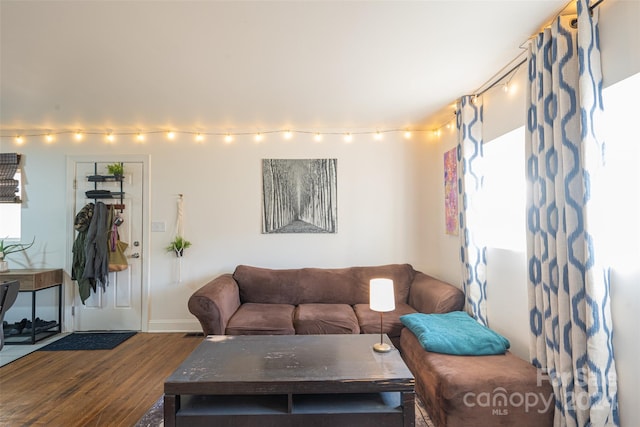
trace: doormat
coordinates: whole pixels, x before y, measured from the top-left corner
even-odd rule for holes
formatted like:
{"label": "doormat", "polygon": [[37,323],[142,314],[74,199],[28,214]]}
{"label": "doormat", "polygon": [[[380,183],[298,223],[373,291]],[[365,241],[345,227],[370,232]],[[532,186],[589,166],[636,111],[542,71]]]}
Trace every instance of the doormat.
{"label": "doormat", "polygon": [[91,350],[111,350],[137,333],[135,332],[101,332],[99,333],[73,333],[41,348],[37,351],[68,351]]}

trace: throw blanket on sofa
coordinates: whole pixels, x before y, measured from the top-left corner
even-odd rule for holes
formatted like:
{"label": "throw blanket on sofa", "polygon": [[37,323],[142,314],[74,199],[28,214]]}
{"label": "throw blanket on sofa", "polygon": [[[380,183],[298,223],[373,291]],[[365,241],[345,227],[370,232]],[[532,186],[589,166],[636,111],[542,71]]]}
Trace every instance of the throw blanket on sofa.
{"label": "throw blanket on sofa", "polygon": [[429,314],[417,313],[405,315],[400,317],[401,322],[416,336],[424,349],[431,352],[459,355],[483,355],[504,354],[510,346],[509,341],[501,335],[477,322],[465,312],[458,311],[441,314]]}

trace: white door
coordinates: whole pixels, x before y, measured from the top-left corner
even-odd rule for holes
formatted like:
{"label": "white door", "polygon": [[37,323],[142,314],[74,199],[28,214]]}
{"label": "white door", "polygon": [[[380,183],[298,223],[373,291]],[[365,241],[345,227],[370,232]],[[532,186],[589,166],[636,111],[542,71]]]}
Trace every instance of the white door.
{"label": "white door", "polygon": [[120,240],[129,244],[125,254],[128,260],[128,268],[122,271],[109,273],[108,285],[104,291],[98,285],[95,293],[92,291],[90,296],[83,305],[74,281],[74,331],[103,330],[141,330],[142,322],[142,274],[141,261],[143,254],[142,242],[143,216],[142,208],[143,182],[143,162],[124,162],[124,178],[121,185],[119,181],[90,182],[88,177],[94,175],[108,175],[107,162],[77,162],[75,172],[75,209],[76,213],[88,203],[102,202],[106,204],[121,204],[120,198],[94,200],[86,197],[85,191],[97,189],[124,193],[122,200],[124,208],[120,214],[124,221],[118,228]]}

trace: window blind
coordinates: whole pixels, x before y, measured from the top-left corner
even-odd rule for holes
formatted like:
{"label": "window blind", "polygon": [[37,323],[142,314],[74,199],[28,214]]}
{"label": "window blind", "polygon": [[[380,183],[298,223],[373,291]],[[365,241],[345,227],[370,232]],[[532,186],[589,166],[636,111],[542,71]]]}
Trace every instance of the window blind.
{"label": "window blind", "polygon": [[19,189],[19,181],[15,179],[16,172],[17,172],[21,157],[21,155],[14,153],[0,153],[0,202],[5,203],[20,203],[20,199],[18,195]]}

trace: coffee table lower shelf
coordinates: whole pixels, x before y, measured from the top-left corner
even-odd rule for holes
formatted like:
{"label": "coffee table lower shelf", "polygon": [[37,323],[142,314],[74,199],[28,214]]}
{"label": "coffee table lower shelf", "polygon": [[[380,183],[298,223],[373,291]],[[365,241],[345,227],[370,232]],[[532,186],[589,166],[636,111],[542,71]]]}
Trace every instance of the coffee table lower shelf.
{"label": "coffee table lower shelf", "polygon": [[404,405],[413,405],[413,393],[389,392],[375,393],[311,394],[255,395],[197,395],[165,396],[165,407],[175,406],[175,425],[192,427],[216,425],[216,426],[279,427],[295,426],[316,427],[324,426],[341,427],[397,426],[402,425],[406,414],[403,410]]}

